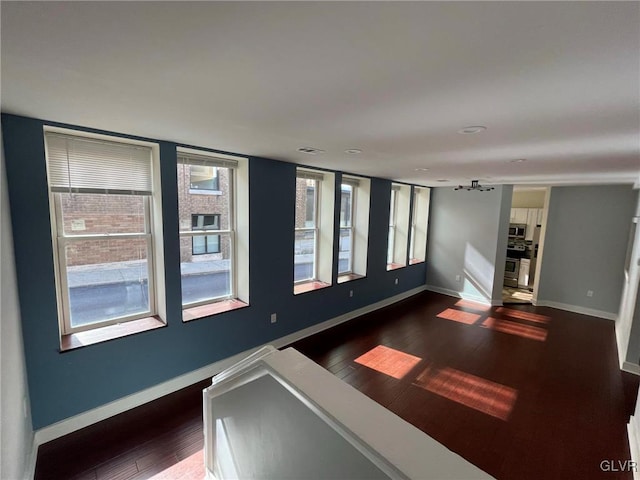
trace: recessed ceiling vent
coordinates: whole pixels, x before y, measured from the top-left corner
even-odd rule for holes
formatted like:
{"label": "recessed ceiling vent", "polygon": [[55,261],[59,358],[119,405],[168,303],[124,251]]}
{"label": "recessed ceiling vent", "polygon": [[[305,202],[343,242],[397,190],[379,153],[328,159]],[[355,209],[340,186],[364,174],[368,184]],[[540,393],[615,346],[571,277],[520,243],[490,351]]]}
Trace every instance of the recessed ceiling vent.
{"label": "recessed ceiling vent", "polygon": [[454,188],[454,190],[480,191],[489,191],[494,190],[494,187],[487,187],[480,185],[478,180],[472,180],[470,186],[466,186],[460,185],[459,186]]}
{"label": "recessed ceiling vent", "polygon": [[323,153],[324,153],[324,150],[318,149],[311,147],[301,147],[297,149],[300,152],[312,155]]}

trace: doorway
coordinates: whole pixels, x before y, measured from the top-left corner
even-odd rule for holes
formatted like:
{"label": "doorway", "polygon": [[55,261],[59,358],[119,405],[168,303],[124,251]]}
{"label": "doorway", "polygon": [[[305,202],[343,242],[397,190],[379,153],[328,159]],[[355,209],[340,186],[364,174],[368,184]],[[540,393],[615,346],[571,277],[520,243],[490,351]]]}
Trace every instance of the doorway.
{"label": "doorway", "polygon": [[545,219],[545,203],[547,196],[547,187],[526,187],[514,186],[510,215],[510,219],[502,297],[503,304],[532,304],[537,280],[536,271],[540,260],[539,255],[539,247],[542,229]]}

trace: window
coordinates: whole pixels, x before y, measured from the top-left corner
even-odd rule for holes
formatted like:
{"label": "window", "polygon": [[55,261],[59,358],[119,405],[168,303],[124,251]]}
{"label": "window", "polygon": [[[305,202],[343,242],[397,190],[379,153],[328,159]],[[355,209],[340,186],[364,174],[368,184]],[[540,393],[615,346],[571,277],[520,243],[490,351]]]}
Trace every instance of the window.
{"label": "window", "polygon": [[318,251],[317,245],[318,231],[317,219],[318,201],[318,187],[320,180],[316,178],[312,178],[298,177],[296,187],[296,221],[294,249],[295,253],[294,282],[304,282],[316,279],[316,268],[318,261],[317,255]]}
{"label": "window", "polygon": [[341,188],[340,228],[339,245],[339,255],[338,274],[350,274],[353,270],[353,249],[354,227],[352,220],[353,219],[354,199],[355,189],[353,185],[342,183]]}
{"label": "window", "polygon": [[218,171],[217,167],[204,165],[190,165],[189,167],[190,173],[189,178],[190,182],[189,186],[190,190],[200,191],[203,193],[209,193],[213,191],[220,191]]}
{"label": "window", "polygon": [[426,261],[426,250],[428,225],[430,189],[423,187],[414,187],[412,214],[411,227],[410,247],[409,252],[410,264],[416,264]]}
{"label": "window", "polygon": [[387,270],[391,270],[403,267],[407,265],[407,251],[409,236],[409,216],[411,187],[408,185],[402,185],[393,183],[391,191],[390,198],[389,229],[388,236],[387,263]]}
{"label": "window", "polygon": [[339,232],[339,249],[338,282],[340,283],[362,277],[366,275],[368,232],[370,185],[369,179],[343,175],[341,185],[340,225]]}
{"label": "window", "polygon": [[87,137],[52,129],[45,132],[56,280],[59,315],[62,336],[124,322],[159,315],[156,290],[160,280],[154,274],[162,265],[161,252],[156,247],[157,240],[153,226],[161,224],[158,193],[155,188],[152,147],[146,144],[125,143],[109,137]]}
{"label": "window", "polygon": [[308,170],[297,168],[296,187],[295,228],[294,251],[294,293],[302,293],[311,289],[321,288],[331,284],[332,267],[334,189],[335,174]]}
{"label": "window", "polygon": [[[183,312],[183,320],[190,320],[226,310],[217,305],[215,311],[205,306],[241,298],[243,302],[248,301],[248,244],[248,233],[246,223],[238,232],[238,204],[243,220],[248,203],[244,195],[237,196],[238,183],[246,193],[246,160],[235,157],[179,147],[177,166],[181,281]],[[207,191],[213,191],[217,194],[202,195]],[[236,178],[238,174],[242,177],[239,183]]]}
{"label": "window", "polygon": [[[192,236],[192,255],[198,255],[210,253],[220,253],[220,235],[204,235],[200,236]],[[220,214],[216,214],[206,215],[198,214],[196,215],[192,215],[192,230],[197,231],[216,230],[220,230]]]}

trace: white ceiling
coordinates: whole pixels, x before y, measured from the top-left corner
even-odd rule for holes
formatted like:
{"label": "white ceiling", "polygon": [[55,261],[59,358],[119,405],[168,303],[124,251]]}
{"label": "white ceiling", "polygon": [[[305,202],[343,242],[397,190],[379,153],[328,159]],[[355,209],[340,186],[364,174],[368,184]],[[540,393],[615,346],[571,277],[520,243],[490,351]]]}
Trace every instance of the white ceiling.
{"label": "white ceiling", "polygon": [[[1,2],[1,103],[5,112],[351,172],[428,185],[467,183],[472,179],[498,184],[634,183],[640,178],[640,3],[636,2],[254,2],[42,2]],[[455,132],[468,125],[487,125],[485,133],[464,136]],[[297,152],[300,146],[326,150],[314,156]],[[344,149],[362,149],[361,155],[347,155]]]}

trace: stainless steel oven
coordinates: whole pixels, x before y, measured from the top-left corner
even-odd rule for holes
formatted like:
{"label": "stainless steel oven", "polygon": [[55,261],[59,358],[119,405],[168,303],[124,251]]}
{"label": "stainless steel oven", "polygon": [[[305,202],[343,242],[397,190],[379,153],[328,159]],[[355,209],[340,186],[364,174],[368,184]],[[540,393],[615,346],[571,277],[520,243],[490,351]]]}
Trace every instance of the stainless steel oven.
{"label": "stainless steel oven", "polygon": [[518,286],[518,280],[520,265],[520,259],[506,257],[504,280],[504,285],[507,286],[517,288]]}

